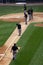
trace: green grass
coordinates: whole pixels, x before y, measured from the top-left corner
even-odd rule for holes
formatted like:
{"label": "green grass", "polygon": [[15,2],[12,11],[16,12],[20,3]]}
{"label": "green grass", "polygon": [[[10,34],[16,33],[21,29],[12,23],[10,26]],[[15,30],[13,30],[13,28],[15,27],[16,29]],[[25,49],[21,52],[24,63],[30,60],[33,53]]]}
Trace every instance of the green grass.
{"label": "green grass", "polygon": [[23,7],[21,6],[0,6],[0,17],[2,15],[14,13],[18,13],[23,12]]}
{"label": "green grass", "polygon": [[31,61],[29,65],[43,65],[43,40],[40,44],[40,45],[37,51]]}
{"label": "green grass", "polygon": [[[2,15],[14,13],[19,13],[24,11],[24,7],[22,6],[0,6],[0,17]],[[32,7],[33,9],[33,11],[38,12],[43,12],[43,5],[39,5],[37,6],[27,6],[27,11],[28,9],[28,8]]]}
{"label": "green grass", "polygon": [[10,65],[43,65],[43,27],[34,27],[32,23],[27,29],[20,39],[17,44],[19,46],[21,46],[21,49],[17,55],[16,60],[13,61],[12,59],[12,63],[11,61]]}
{"label": "green grass", "polygon": [[11,34],[15,28],[16,27],[16,23],[14,22],[8,22],[0,21],[0,46],[2,46]]}
{"label": "green grass", "polygon": [[43,5],[39,5],[37,6],[36,4],[35,6],[31,6],[27,7],[27,9],[32,7],[34,12],[43,12]]}

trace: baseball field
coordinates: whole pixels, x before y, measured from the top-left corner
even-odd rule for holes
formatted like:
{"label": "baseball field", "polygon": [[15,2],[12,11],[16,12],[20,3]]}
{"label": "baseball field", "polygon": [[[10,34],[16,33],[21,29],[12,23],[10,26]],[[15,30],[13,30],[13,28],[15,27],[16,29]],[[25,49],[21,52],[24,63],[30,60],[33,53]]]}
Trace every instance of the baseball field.
{"label": "baseball field", "polygon": [[[32,7],[34,12],[34,16],[32,21],[28,22],[29,23],[29,25],[27,25],[27,27],[17,42],[17,46],[19,46],[20,48],[19,52],[18,52],[15,60],[12,60],[12,58],[8,58],[8,56],[7,56],[8,59],[10,59],[10,63],[7,64],[4,64],[4,63],[7,63],[7,61],[9,61],[9,60],[6,60],[6,62],[5,62],[5,59],[2,58],[2,59],[0,60],[0,65],[43,65],[43,5],[36,5],[36,6],[27,6],[27,10],[28,10],[28,8]],[[0,6],[0,54],[3,49],[1,47],[3,47],[5,45],[6,41],[9,39],[10,35],[12,35],[13,31],[15,31],[16,28],[16,23],[20,22],[22,25],[25,25],[26,28],[26,25],[24,23],[23,20],[20,18],[20,20],[18,19],[17,20],[14,20],[15,14],[16,16],[20,16],[23,17],[23,11],[24,11],[23,6]],[[8,42],[9,43],[8,46],[10,46],[11,41]],[[9,52],[6,52],[6,54],[9,54],[10,51]],[[12,43],[15,43],[15,41],[12,41]],[[16,35],[13,35],[13,36],[16,36]],[[12,40],[15,38],[12,38]],[[13,16],[12,18],[11,16]],[[9,17],[8,19],[7,17]],[[17,20],[19,20],[17,21]],[[20,21],[21,20],[21,22]],[[24,29],[23,29],[24,30]],[[17,33],[17,32],[16,32]],[[18,37],[17,37],[18,38]],[[12,46],[11,46],[12,47]],[[9,49],[8,49],[9,50]],[[11,49],[10,49],[11,50]],[[12,56],[12,55],[11,56]]]}

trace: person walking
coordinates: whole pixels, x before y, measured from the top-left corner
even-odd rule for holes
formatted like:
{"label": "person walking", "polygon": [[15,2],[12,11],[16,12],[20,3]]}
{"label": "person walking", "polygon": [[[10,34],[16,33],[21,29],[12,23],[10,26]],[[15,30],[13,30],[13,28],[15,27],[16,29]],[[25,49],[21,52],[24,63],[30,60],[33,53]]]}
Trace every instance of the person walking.
{"label": "person walking", "polygon": [[21,24],[19,23],[16,24],[18,28],[19,37],[21,34]]}
{"label": "person walking", "polygon": [[26,9],[26,4],[24,4],[24,16],[26,12],[27,7]]}
{"label": "person walking", "polygon": [[33,9],[31,7],[30,11],[31,9],[31,19],[33,19]]}
{"label": "person walking", "polygon": [[25,24],[27,24],[27,14],[26,13],[24,14],[25,20]]}
{"label": "person walking", "polygon": [[29,20],[32,20],[33,18],[33,9],[31,7],[30,10],[29,8],[27,12],[28,14]]}
{"label": "person walking", "polygon": [[16,43],[14,43],[14,47],[13,45],[11,51],[13,51],[13,60],[16,59],[16,56],[18,48],[16,45]]}
{"label": "person walking", "polygon": [[27,12],[28,13],[29,21],[31,20],[31,10],[29,8]]}

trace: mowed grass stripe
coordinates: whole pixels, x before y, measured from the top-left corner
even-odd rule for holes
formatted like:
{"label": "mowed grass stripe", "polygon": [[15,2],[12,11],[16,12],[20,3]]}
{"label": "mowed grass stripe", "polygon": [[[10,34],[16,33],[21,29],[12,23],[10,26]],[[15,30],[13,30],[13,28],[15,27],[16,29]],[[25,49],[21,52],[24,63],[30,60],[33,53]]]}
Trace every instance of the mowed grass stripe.
{"label": "mowed grass stripe", "polygon": [[[39,47],[42,41],[43,37],[43,28],[39,27],[35,27],[32,25],[34,24],[30,25],[30,27],[28,27],[24,34],[21,38],[22,38],[22,40],[20,39],[21,42],[18,42],[18,45],[21,45],[21,49],[19,53],[18,52],[17,57],[15,61],[12,61],[10,65],[30,65],[28,64],[32,62],[31,61],[34,56],[34,55]],[[26,34],[26,38],[25,36]],[[23,38],[24,36],[24,40]],[[30,32],[30,30],[31,30],[31,31]],[[33,30],[33,31],[32,32],[32,30]],[[29,36],[29,34],[30,34],[30,35]]]}
{"label": "mowed grass stripe", "polygon": [[14,13],[18,13],[23,12],[24,8],[23,10],[23,6],[0,6],[0,17],[2,15]]}
{"label": "mowed grass stripe", "polygon": [[[0,6],[0,16],[3,15],[14,13],[17,13],[24,12],[24,6]],[[27,6],[27,10],[32,7],[34,12],[43,12],[43,5],[38,5],[34,6],[30,5],[32,6]]]}
{"label": "mowed grass stripe", "polygon": [[2,46],[11,34],[15,28],[16,27],[16,23],[14,22],[8,22],[0,21],[0,48]]}
{"label": "mowed grass stripe", "polygon": [[29,65],[43,65],[43,39],[41,43],[40,41],[40,45],[36,52]]}

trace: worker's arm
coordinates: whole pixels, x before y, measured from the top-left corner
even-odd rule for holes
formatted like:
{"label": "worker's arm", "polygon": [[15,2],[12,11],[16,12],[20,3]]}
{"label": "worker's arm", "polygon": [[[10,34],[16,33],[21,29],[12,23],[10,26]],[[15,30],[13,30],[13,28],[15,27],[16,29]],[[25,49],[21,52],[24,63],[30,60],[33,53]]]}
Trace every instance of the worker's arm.
{"label": "worker's arm", "polygon": [[19,46],[18,49],[16,51],[17,53],[20,49],[20,48]]}

